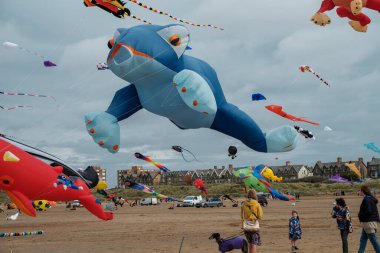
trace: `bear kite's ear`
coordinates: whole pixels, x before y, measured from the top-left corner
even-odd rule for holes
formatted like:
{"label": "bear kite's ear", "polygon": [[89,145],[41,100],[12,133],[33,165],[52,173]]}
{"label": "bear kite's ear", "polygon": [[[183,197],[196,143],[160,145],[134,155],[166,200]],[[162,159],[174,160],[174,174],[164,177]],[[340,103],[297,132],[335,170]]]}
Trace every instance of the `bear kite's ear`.
{"label": "bear kite's ear", "polygon": [[164,28],[158,31],[157,33],[170,45],[177,55],[178,58],[180,58],[186,49],[189,43],[189,32],[186,27],[185,27],[181,25],[173,25]]}

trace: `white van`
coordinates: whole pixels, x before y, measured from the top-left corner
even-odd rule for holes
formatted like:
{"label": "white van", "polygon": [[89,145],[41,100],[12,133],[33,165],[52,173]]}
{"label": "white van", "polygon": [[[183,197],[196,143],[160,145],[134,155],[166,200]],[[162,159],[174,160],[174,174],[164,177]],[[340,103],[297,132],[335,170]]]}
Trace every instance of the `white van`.
{"label": "white van", "polygon": [[157,205],[157,198],[145,198],[141,200],[140,204],[143,205]]}
{"label": "white van", "polygon": [[194,206],[198,203],[201,203],[202,201],[202,196],[200,195],[198,196],[187,196],[184,198],[182,206],[186,207],[187,206]]}

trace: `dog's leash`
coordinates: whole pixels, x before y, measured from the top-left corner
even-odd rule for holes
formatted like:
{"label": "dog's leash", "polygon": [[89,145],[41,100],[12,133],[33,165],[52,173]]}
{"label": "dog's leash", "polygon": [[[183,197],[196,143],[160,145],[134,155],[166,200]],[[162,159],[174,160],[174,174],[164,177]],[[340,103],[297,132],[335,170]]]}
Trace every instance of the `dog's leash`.
{"label": "dog's leash", "polygon": [[183,236],[182,239],[180,246],[179,253],[181,253],[181,251],[184,239],[186,238]]}
{"label": "dog's leash", "polygon": [[231,236],[224,238],[223,239],[223,240],[227,240],[240,236],[244,234],[244,231],[240,231],[240,232]]}

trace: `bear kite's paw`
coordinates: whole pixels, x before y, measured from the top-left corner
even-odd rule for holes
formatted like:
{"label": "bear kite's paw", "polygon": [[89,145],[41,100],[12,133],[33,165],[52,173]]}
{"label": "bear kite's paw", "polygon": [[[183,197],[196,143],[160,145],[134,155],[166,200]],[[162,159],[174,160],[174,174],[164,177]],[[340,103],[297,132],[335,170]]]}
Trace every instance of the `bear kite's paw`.
{"label": "bear kite's paw", "polygon": [[354,14],[352,15],[359,15],[361,13],[363,6],[362,0],[354,0],[350,3],[350,8],[352,13]]}
{"label": "bear kite's paw", "polygon": [[367,32],[368,26],[369,25],[362,26],[359,21],[349,21],[350,26],[356,31],[359,32],[363,32],[363,33]]}
{"label": "bear kite's paw", "polygon": [[86,126],[88,132],[93,138],[96,143],[101,147],[106,148],[109,152],[114,153],[118,152],[119,148],[120,140],[120,129],[117,118],[111,114],[104,112],[99,113],[89,113],[85,116],[85,120]]}
{"label": "bear kite's paw", "polygon": [[324,26],[325,26],[331,23],[331,20],[328,15],[327,15],[324,13],[318,12],[312,16],[311,21],[317,25]]}

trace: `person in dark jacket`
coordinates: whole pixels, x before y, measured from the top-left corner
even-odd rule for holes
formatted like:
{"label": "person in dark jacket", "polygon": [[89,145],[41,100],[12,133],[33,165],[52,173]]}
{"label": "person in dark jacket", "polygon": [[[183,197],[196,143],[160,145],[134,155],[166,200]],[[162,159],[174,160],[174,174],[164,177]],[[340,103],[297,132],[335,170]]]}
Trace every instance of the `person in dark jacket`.
{"label": "person in dark jacket", "polygon": [[342,242],[343,253],[348,253],[348,234],[353,231],[352,230],[352,225],[350,216],[349,209],[346,205],[345,200],[342,198],[337,198],[332,213],[332,218],[336,218],[338,228],[340,231]]}
{"label": "person in dark jacket", "polygon": [[361,188],[361,195],[364,196],[363,200],[361,204],[360,209],[358,216],[363,228],[360,240],[360,245],[358,253],[364,253],[366,246],[368,238],[369,239],[374,248],[376,253],[380,253],[380,246],[376,236],[378,222],[380,222],[379,215],[377,207],[378,200],[372,195],[369,187],[364,184]]}

